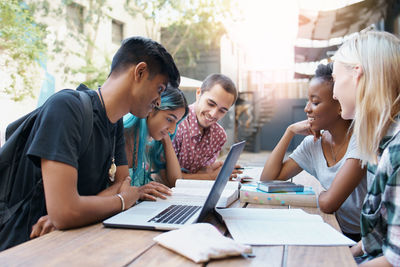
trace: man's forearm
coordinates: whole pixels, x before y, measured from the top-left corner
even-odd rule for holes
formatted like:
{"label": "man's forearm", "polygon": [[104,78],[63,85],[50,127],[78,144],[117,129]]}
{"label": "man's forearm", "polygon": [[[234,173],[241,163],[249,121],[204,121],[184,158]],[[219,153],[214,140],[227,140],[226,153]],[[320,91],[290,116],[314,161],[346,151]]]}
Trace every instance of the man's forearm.
{"label": "man's forearm", "polygon": [[202,180],[213,180],[208,173],[203,172],[201,173],[197,172],[199,173],[182,173],[183,178],[185,179]]}
{"label": "man's forearm", "polygon": [[391,267],[394,265],[391,265],[388,261],[385,256],[382,256],[375,258],[372,260],[366,262],[358,266],[363,267],[377,267],[375,266],[384,267]]}
{"label": "man's forearm", "polygon": [[122,181],[120,182],[116,182],[112,185],[108,187],[96,195],[101,196],[111,196],[116,194],[119,193],[122,182]]}

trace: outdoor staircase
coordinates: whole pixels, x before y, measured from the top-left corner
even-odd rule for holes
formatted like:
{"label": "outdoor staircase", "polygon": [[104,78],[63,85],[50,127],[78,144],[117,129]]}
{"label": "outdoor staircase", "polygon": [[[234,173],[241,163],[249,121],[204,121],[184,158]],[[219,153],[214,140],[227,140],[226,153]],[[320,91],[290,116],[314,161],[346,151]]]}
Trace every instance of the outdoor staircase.
{"label": "outdoor staircase", "polygon": [[274,114],[275,110],[275,104],[274,97],[271,91],[268,91],[261,95],[259,92],[244,92],[239,94],[246,94],[246,96],[240,95],[241,100],[245,100],[238,104],[247,105],[250,116],[250,121],[249,118],[249,114],[242,112],[237,119],[236,124],[236,140],[247,140],[245,148],[246,151],[257,152],[260,150],[261,143],[260,142],[260,133],[262,128],[267,122],[271,120]]}

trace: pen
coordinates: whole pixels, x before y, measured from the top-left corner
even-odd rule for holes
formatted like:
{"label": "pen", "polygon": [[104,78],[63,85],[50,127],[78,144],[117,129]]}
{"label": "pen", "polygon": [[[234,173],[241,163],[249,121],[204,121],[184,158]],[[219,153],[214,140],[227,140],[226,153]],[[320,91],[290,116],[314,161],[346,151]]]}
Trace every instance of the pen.
{"label": "pen", "polygon": [[235,168],[235,170],[240,170],[249,169],[252,167],[238,167],[240,168]]}
{"label": "pen", "polygon": [[190,173],[190,171],[189,170],[185,168],[181,168],[181,171],[184,173]]}

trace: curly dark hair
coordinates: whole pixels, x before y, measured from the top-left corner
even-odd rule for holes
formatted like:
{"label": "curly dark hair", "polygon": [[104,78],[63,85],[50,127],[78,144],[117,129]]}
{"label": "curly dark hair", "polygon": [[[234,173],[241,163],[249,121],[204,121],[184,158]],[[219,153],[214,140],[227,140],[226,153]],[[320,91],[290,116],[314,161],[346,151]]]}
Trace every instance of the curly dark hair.
{"label": "curly dark hair", "polygon": [[333,65],[332,63],[327,63],[329,64],[320,64],[318,65],[314,75],[313,79],[320,79],[326,82],[331,83],[333,88],[333,79],[332,75]]}

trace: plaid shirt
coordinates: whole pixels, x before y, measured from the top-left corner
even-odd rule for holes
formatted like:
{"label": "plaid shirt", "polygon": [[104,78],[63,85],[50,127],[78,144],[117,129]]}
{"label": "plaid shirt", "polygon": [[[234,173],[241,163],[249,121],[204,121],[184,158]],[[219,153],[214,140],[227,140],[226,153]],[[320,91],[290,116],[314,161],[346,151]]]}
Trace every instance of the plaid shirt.
{"label": "plaid shirt", "polygon": [[363,248],[367,255],[363,256],[369,260],[384,255],[387,260],[394,266],[400,266],[400,134],[398,134],[400,130],[399,118],[397,118],[395,123],[392,124],[386,135],[381,141],[379,148],[379,154],[378,165],[369,166],[369,170],[375,173],[374,179],[364,202],[361,214],[361,227]]}
{"label": "plaid shirt", "polygon": [[189,106],[189,115],[180,123],[174,139],[173,144],[180,166],[191,173],[197,173],[201,168],[206,167],[214,163],[227,139],[226,131],[217,123],[212,124],[209,128],[205,128],[203,134],[201,133],[194,108],[195,103]]}

